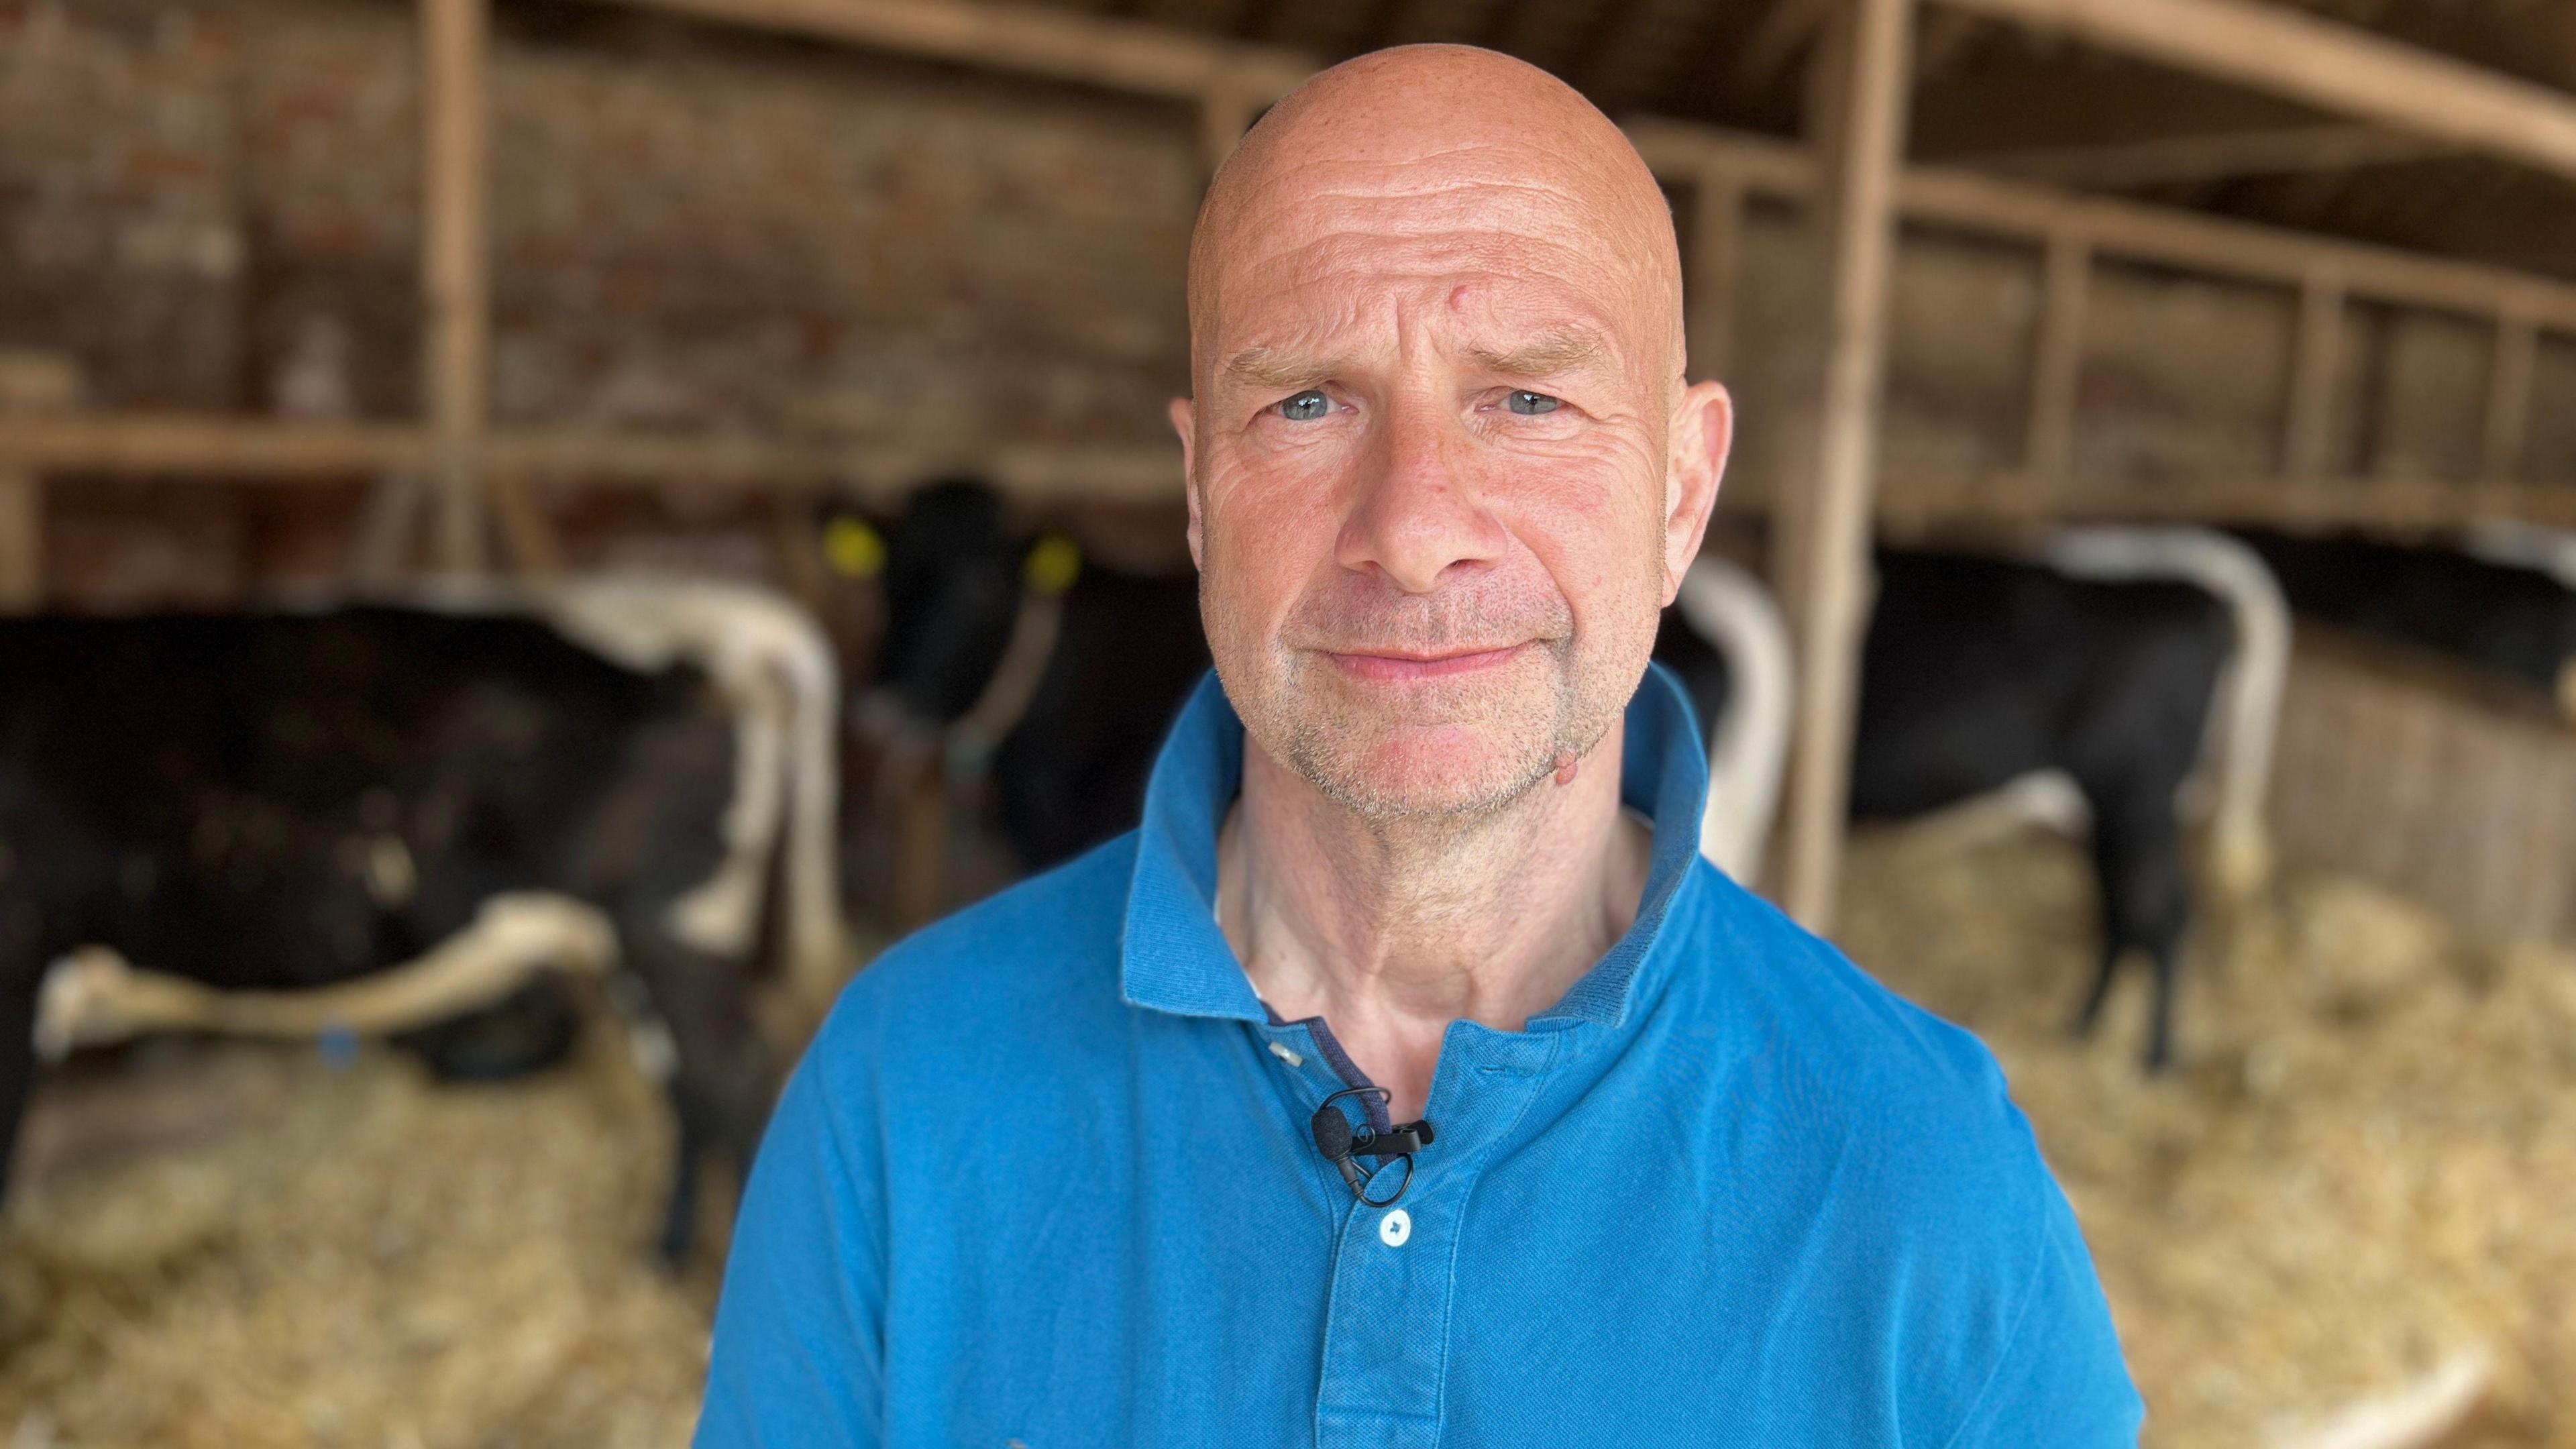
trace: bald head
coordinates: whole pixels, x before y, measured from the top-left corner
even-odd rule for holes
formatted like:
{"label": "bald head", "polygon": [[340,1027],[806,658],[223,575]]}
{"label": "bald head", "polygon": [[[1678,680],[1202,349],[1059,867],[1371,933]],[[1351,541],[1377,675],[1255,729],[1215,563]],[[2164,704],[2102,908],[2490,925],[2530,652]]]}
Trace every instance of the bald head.
{"label": "bald head", "polygon": [[1258,753],[1328,800],[1378,820],[1423,813],[1466,818],[1506,808],[1612,733],[1644,669],[1659,615],[1699,543],[1730,435],[1724,390],[1684,384],[1678,248],[1659,186],[1621,132],[1570,88],[1525,63],[1473,48],[1424,45],[1368,54],[1317,76],[1271,111],[1223,166],[1204,204],[1190,257],[1193,395],[1172,405],[1189,472],[1190,541],[1202,573],[1202,612],[1218,671]]}
{"label": "bald head", "polygon": [[1270,243],[1316,226],[1351,226],[1466,245],[1476,231],[1508,248],[1516,239],[1536,252],[1576,251],[1599,273],[1605,302],[1618,304],[1621,325],[1643,329],[1632,345],[1669,354],[1669,373],[1678,382],[1682,365],[1681,267],[1670,212],[1657,181],[1620,129],[1574,89],[1541,69],[1497,52],[1461,45],[1414,45],[1372,52],[1319,73],[1267,112],[1221,167],[1205,198],[1191,245],[1189,283],[1195,369],[1204,368],[1211,328],[1257,279]]}

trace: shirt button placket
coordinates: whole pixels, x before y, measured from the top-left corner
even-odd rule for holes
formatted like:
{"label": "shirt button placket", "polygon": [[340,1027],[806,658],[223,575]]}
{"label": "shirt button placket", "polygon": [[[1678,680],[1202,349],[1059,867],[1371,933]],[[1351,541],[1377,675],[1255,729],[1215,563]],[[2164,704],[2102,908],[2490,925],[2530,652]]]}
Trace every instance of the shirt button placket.
{"label": "shirt button placket", "polygon": [[[1438,1134],[1396,1207],[1377,1208],[1354,1202],[1342,1221],[1335,1259],[1316,1418],[1318,1449],[1437,1449],[1443,1427],[1447,1348],[1458,1235],[1480,1164],[1501,1133],[1515,1123],[1538,1084],[1534,1071],[1473,1071],[1474,1089],[1443,1101]],[[1370,1196],[1384,1198],[1403,1178],[1404,1164],[1390,1161],[1369,1183]],[[1522,1041],[1515,1055],[1537,1056],[1539,1044]]]}

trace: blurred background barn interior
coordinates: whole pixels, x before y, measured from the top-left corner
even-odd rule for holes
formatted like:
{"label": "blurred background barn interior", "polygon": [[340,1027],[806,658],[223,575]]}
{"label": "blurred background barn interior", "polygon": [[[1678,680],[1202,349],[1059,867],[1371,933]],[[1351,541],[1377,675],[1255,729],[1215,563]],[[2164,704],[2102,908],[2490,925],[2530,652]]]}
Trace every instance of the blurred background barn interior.
{"label": "blurred background barn interior", "polygon": [[[0,1436],[45,1444],[679,1444],[693,1416],[732,1173],[724,1167],[832,986],[887,938],[1120,827],[1174,695],[1202,666],[1165,399],[1187,387],[1183,255],[1203,179],[1262,108],[1321,63],[1407,40],[1485,43],[1554,70],[1623,122],[1669,187],[1686,257],[1692,371],[1734,388],[1744,424],[1704,577],[1746,587],[1667,628],[1727,764],[1709,849],[1899,989],[1991,1043],[2088,1230],[2160,1445],[2576,1445],[2576,546],[2576,9],[2556,0],[1406,0],[0,0],[0,610],[0,773],[0,1107],[31,1082],[0,1212]],[[2120,973],[2089,1036],[2068,1034],[2106,948],[2174,967],[2170,1061],[2148,1071],[2156,973]],[[2015,654],[1928,669],[1909,614],[1994,620]],[[591,847],[636,818],[668,859],[616,880]],[[505,822],[468,852],[434,807],[454,797]],[[523,770],[581,758],[580,799],[529,796]]]}

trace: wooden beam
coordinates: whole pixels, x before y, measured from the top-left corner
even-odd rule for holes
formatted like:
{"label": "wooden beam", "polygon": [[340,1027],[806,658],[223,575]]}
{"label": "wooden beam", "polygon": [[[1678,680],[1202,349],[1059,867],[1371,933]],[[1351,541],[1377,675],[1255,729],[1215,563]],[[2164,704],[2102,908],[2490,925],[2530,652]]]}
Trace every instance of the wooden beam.
{"label": "wooden beam", "polygon": [[2491,366],[2482,435],[2482,463],[2485,476],[2503,479],[2522,476],[2537,343],[2536,331],[2526,318],[2509,314],[2499,320]]}
{"label": "wooden beam", "polygon": [[1312,59],[1291,51],[1207,38],[1150,25],[1078,15],[1058,9],[960,0],[608,0],[617,4],[699,20],[790,33],[896,54],[1195,104],[1222,78],[1260,96],[1263,104],[1287,93],[1317,68]]}
{"label": "wooden beam", "polygon": [[[790,495],[823,493],[894,502],[921,480],[957,469],[981,472],[1010,496],[1035,502],[1102,499],[1165,503],[1179,496],[1178,454],[1167,445],[1057,447],[1016,443],[963,454],[952,448],[885,445],[843,450],[751,437],[654,437],[566,430],[503,430],[491,438],[496,471],[573,487],[610,489],[696,487]],[[2226,478],[2161,480],[2151,490],[2098,486],[2059,496],[2061,480],[2023,471],[1976,474],[1908,474],[1880,495],[1880,516],[1906,528],[1930,522],[2205,519],[2216,522],[2290,522],[2423,530],[2483,517],[2517,518],[2545,526],[2576,527],[2576,488],[2496,477],[2468,482],[2351,479]],[[428,435],[418,427],[305,423],[167,414],[90,412],[55,418],[0,416],[0,469],[146,478],[181,486],[227,486],[247,480],[296,486],[361,486],[383,471],[419,466],[428,454]],[[1730,509],[1767,508],[1759,497],[1731,495]]]}
{"label": "wooden beam", "polygon": [[[2082,196],[1950,167],[1917,166],[1905,172],[1899,195],[1906,218],[1980,235],[2041,242],[2062,232],[2080,235],[2099,257],[2116,257],[2218,276],[2296,286],[2321,267],[2332,268],[2355,297],[2487,319],[2512,309],[2547,330],[2576,331],[2576,285],[2529,273],[2343,241],[2124,200]],[[1627,124],[1628,133],[1657,173],[1685,182],[1713,164],[1734,169],[1756,192],[1808,203],[1816,191],[1815,167],[1803,151],[1787,143],[1691,123],[1643,117]]]}
{"label": "wooden beam", "polygon": [[1694,183],[1692,199],[1692,247],[1685,261],[1687,374],[1694,380],[1722,379],[1728,369],[1735,317],[1734,298],[1739,281],[1744,187],[1732,172],[1711,167]]}
{"label": "wooden beam", "polygon": [[2481,518],[2514,519],[2550,528],[2576,528],[2576,488],[2506,479],[2467,481],[2350,477],[2320,478],[2247,477],[2160,480],[2152,486],[2095,486],[2064,493],[2055,480],[2024,473],[1909,473],[1886,478],[1878,510],[1881,526],[1891,533],[1912,534],[1961,529],[2010,529],[2067,522],[2196,522],[2225,525],[2355,529],[2390,536],[2430,536]]}
{"label": "wooden beam", "polygon": [[2202,183],[2242,176],[2327,171],[2460,154],[2459,145],[2363,125],[2333,124],[2286,129],[2168,137],[2122,144],[2051,148],[1980,156],[1946,157],[1944,162],[2046,184],[2108,191],[2172,183]]}
{"label": "wooden beam", "polygon": [[2576,98],[2278,5],[2244,0],[1943,0],[1956,8],[2024,23],[2098,46],[2258,90],[2334,113],[2530,165],[2565,178],[2576,178]]}
{"label": "wooden beam", "polygon": [[[918,481],[948,471],[978,471],[1012,496],[1034,499],[1101,498],[1164,502],[1179,497],[1178,451],[1166,444],[1055,446],[1019,442],[978,447],[890,444],[844,447],[748,435],[673,436],[573,429],[497,429],[486,439],[486,464],[494,476],[593,487],[691,487],[848,493],[898,498]],[[160,479],[177,483],[243,481],[339,485],[426,468],[434,446],[429,430],[415,425],[322,423],[166,413],[83,412],[57,417],[0,417],[0,469]]]}
{"label": "wooden beam", "polygon": [[2025,457],[2027,471],[2044,479],[2065,479],[2071,471],[2074,418],[2078,401],[2091,253],[2081,236],[2062,234],[2051,239],[2044,256],[2040,314]]}
{"label": "wooden beam", "polygon": [[30,614],[41,607],[45,594],[44,564],[45,514],[42,477],[24,468],[0,468],[0,615]]}
{"label": "wooden beam", "polygon": [[2301,288],[2284,428],[2283,472],[2293,480],[2324,476],[2331,440],[2332,404],[2338,372],[2345,295],[2341,278],[2323,269],[2309,278]]}
{"label": "wooden beam", "polygon": [[[25,614],[41,609],[45,596],[45,488],[42,476],[35,468],[0,458],[0,614]],[[84,381],[77,363],[66,355],[43,351],[0,348],[0,419],[60,413],[78,406]]]}
{"label": "wooden beam", "polygon": [[0,418],[0,467],[133,477],[198,476],[211,478],[344,479],[426,466],[428,455],[427,431],[415,425],[305,422],[222,416],[150,413],[85,412],[50,418]]}
{"label": "wooden beam", "polygon": [[430,471],[437,488],[436,557],[442,570],[476,572],[483,565],[481,452],[488,420],[489,292],[487,121],[484,75],[488,46],[488,0],[420,0],[423,68],[423,391],[433,450]]}
{"label": "wooden beam", "polygon": [[1851,740],[1858,693],[1858,656],[1866,619],[1868,545],[1889,325],[1889,295],[1910,74],[1910,41],[1917,0],[1859,0],[1853,24],[1848,109],[1833,167],[1832,298],[1809,522],[1798,531],[1805,555],[1795,616],[1799,627],[1799,736],[1791,773],[1783,891],[1789,912],[1812,929],[1827,930],[1836,893],[1848,795]]}

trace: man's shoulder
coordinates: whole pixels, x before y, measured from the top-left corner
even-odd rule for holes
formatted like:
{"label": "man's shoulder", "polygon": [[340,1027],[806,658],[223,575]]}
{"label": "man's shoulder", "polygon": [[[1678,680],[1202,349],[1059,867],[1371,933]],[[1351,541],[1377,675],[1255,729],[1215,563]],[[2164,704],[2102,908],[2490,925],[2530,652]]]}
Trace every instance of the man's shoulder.
{"label": "man's shoulder", "polygon": [[1908,1351],[1942,1375],[1979,1380],[1992,1370],[2026,1307],[2054,1303],[2049,1333],[2069,1322],[2088,1332],[2099,1298],[2071,1213],[1993,1054],[1973,1035],[1908,1002],[1770,906],[1718,877],[1695,926],[1694,959],[1680,974],[1682,1019],[1724,1046],[1726,1069],[1712,1073],[1705,1119],[1721,1123],[1728,1142],[1762,1164],[1760,1200],[1778,1232],[1804,1240],[1832,1242],[1836,1258],[1862,1265],[1871,1284],[1903,1283]]}
{"label": "man's shoulder", "polygon": [[2000,1065],[1980,1039],[1896,994],[1827,942],[1712,870],[1680,977],[1678,1006],[1690,1018],[1718,1023],[1775,1101],[1799,1102],[1847,1143],[1865,1146],[1869,1171],[1939,1200],[1996,1191],[2031,1192],[2047,1179],[2026,1121],[2011,1101]]}
{"label": "man's shoulder", "polygon": [[908,1056],[1013,1047],[1045,1040],[1059,1050],[1125,1010],[1119,979],[1120,945],[1136,845],[1132,831],[934,923],[889,947],[845,986],[815,1050]]}

